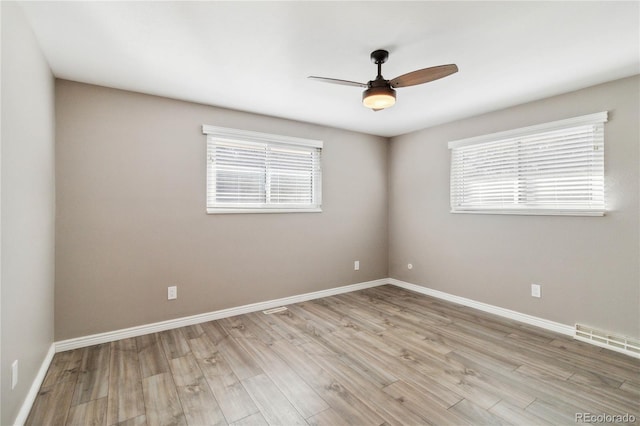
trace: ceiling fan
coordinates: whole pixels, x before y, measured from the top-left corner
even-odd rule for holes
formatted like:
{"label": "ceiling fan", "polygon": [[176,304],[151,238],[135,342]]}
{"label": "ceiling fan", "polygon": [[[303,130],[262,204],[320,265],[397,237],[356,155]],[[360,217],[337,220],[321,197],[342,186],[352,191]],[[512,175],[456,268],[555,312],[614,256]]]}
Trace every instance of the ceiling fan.
{"label": "ceiling fan", "polygon": [[394,88],[411,86],[425,83],[442,78],[457,72],[458,68],[456,64],[441,65],[418,70],[404,74],[391,80],[384,79],[381,73],[381,65],[386,62],[389,56],[389,52],[385,50],[375,50],[371,55],[371,59],[377,66],[377,77],[367,83],[361,83],[352,81],[314,76],[310,76],[307,78],[323,82],[344,85],[362,87],[367,89],[363,93],[363,105],[375,111],[378,111],[395,105],[396,95]]}

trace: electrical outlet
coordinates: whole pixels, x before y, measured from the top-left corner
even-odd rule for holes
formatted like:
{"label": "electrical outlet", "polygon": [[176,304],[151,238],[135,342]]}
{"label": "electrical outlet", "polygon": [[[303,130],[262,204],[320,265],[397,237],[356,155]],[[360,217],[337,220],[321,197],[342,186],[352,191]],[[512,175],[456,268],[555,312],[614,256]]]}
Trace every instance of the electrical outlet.
{"label": "electrical outlet", "polygon": [[531,284],[531,295],[532,297],[541,298],[541,285],[535,284]]}
{"label": "electrical outlet", "polygon": [[413,269],[413,266],[410,262],[408,265],[407,263],[407,267],[409,270]]}
{"label": "electrical outlet", "polygon": [[168,294],[168,300],[172,300],[177,299],[177,286],[170,286],[169,288],[168,286],[168,291],[167,296]]}
{"label": "electrical outlet", "polygon": [[355,262],[354,260],[354,270],[357,271],[360,269],[360,263],[357,259]]}
{"label": "electrical outlet", "polygon": [[18,360],[16,360],[12,363],[11,368],[11,389],[15,388],[18,382]]}

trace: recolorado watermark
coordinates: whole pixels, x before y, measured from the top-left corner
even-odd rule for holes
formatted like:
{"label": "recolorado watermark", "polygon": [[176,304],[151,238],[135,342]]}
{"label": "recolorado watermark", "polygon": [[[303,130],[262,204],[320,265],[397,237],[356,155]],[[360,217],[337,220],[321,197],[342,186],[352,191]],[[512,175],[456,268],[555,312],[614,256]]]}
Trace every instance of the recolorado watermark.
{"label": "recolorado watermark", "polygon": [[636,420],[636,416],[632,414],[627,413],[623,414],[597,414],[585,412],[581,413],[575,413],[575,423],[616,423],[620,424],[627,423],[634,423]]}

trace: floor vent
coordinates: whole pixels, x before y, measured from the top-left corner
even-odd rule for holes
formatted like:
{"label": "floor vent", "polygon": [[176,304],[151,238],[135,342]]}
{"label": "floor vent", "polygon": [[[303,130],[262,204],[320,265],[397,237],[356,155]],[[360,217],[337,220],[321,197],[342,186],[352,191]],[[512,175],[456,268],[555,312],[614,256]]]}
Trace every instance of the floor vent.
{"label": "floor vent", "polygon": [[271,314],[287,310],[287,308],[283,306],[282,307],[278,307],[266,310],[263,311],[264,314]]}
{"label": "floor vent", "polygon": [[576,323],[575,330],[575,339],[583,341],[602,347],[626,354],[640,359],[640,341],[629,337],[614,334],[582,325]]}

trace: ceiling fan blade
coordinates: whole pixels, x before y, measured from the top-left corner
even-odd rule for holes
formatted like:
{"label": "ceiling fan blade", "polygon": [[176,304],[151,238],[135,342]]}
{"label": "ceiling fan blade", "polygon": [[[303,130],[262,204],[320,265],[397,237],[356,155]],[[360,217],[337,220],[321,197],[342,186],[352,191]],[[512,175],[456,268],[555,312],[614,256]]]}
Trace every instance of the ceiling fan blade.
{"label": "ceiling fan blade", "polygon": [[366,84],[357,82],[338,79],[329,78],[313,76],[310,76],[307,78],[322,82],[330,83],[335,84],[351,86],[367,88],[369,86]]}
{"label": "ceiling fan blade", "polygon": [[442,78],[457,72],[459,68],[454,64],[449,64],[447,65],[436,66],[414,71],[400,76],[390,81],[389,84],[393,87],[404,87],[422,84]]}

